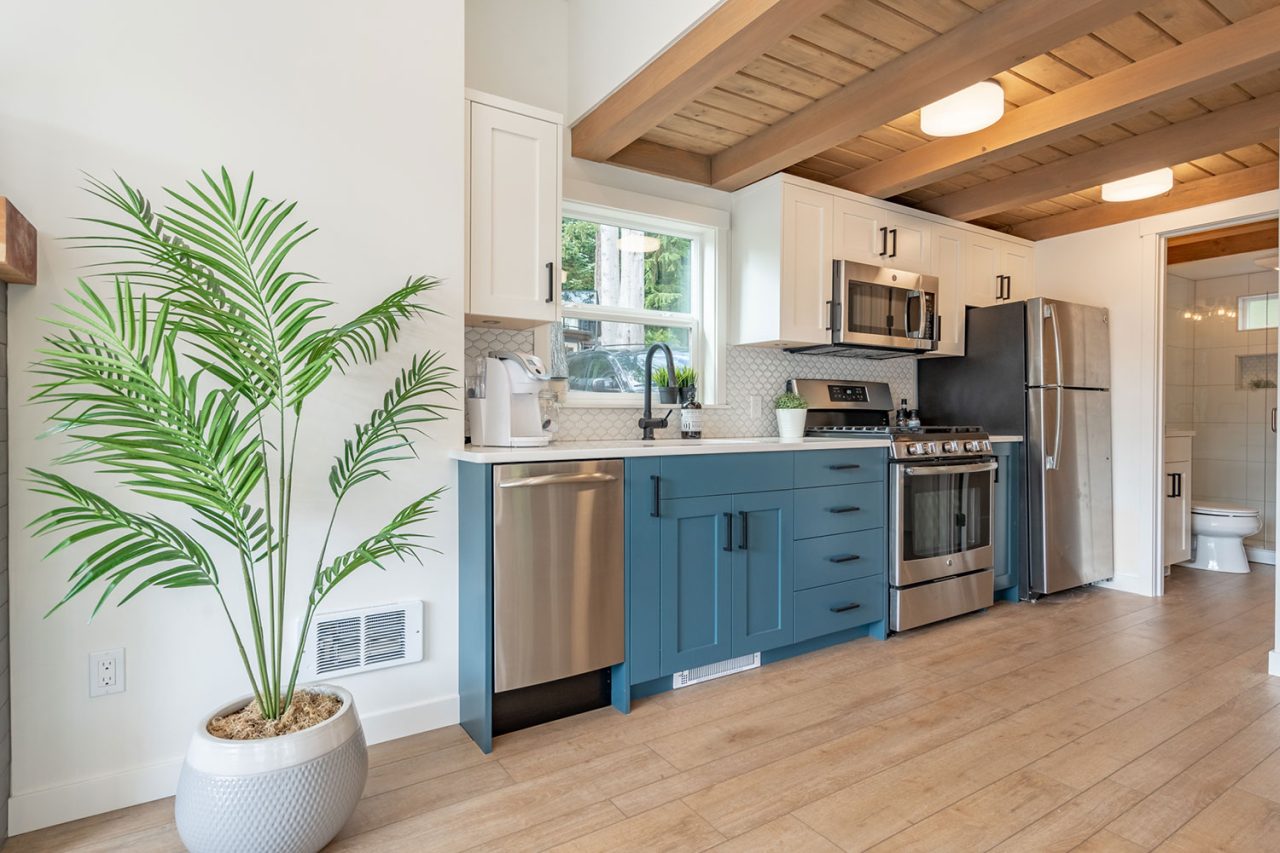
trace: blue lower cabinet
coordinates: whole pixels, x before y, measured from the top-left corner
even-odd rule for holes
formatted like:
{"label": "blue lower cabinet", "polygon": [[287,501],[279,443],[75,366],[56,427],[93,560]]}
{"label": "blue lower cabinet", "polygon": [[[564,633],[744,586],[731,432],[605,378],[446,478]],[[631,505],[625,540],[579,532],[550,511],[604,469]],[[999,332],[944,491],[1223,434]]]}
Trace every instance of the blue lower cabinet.
{"label": "blue lower cabinet", "polygon": [[733,512],[735,524],[732,576],[731,652],[734,657],[788,645],[792,642],[793,548],[793,506],[792,491],[734,495]]}
{"label": "blue lower cabinet", "polygon": [[1019,583],[1019,574],[1018,570],[1021,532],[1015,510],[1021,506],[1021,492],[1019,484],[1017,445],[1009,443],[995,444],[994,451],[998,465],[995,478],[994,499],[994,539],[993,543],[994,571],[994,589],[998,592],[1004,590],[1016,590]]}
{"label": "blue lower cabinet", "polygon": [[799,489],[795,491],[796,537],[802,539],[883,527],[886,507],[885,486],[882,481],[839,486]]}
{"label": "blue lower cabinet", "polygon": [[719,661],[731,657],[731,594],[734,557],[733,534],[735,522],[732,496],[715,496],[660,501],[660,658],[662,674],[668,674]]}
{"label": "blue lower cabinet", "polygon": [[876,575],[796,592],[794,596],[794,641],[796,642],[865,625],[883,620],[887,603],[887,588],[884,576]]}

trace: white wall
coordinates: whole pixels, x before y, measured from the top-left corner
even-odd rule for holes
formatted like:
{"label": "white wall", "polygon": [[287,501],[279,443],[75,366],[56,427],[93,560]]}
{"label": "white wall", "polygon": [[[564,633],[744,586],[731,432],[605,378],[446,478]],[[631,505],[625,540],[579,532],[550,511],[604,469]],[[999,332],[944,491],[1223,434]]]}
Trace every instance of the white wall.
{"label": "white wall", "polygon": [[648,0],[638,3],[626,3],[615,0],[568,0],[569,10],[568,92],[566,118],[570,125],[575,122],[719,4],[720,0]]}
{"label": "white wall", "polygon": [[1280,193],[1271,192],[1037,242],[1035,256],[1038,295],[1110,308],[1111,329],[1114,520],[1116,573],[1114,587],[1147,595],[1158,593],[1160,572],[1156,533],[1159,516],[1155,500],[1159,482],[1156,465],[1162,446],[1162,393],[1158,381],[1162,347],[1159,313],[1163,310],[1163,265],[1159,255],[1159,235],[1244,218],[1255,218],[1276,210]]}
{"label": "white wall", "polygon": [[[71,218],[100,211],[78,187],[82,171],[109,177],[113,169],[152,192],[224,164],[241,176],[256,169],[262,191],[293,199],[320,231],[299,254],[301,266],[329,282],[336,315],[348,316],[413,273],[434,274],[448,282],[431,300],[445,315],[414,324],[392,358],[330,384],[309,412],[311,426],[301,439],[297,548],[308,550],[327,505],[328,462],[354,420],[366,416],[392,375],[415,350],[446,349],[453,367],[462,363],[463,2],[454,0],[425,3],[225,0],[215,6],[152,0],[10,3],[5,12],[7,81],[0,89],[0,187],[40,230],[39,286],[10,289],[10,452],[14,468],[47,465],[60,446],[56,440],[37,441],[42,411],[26,404],[34,377],[22,368],[34,358],[42,327],[89,256],[70,253],[58,238],[85,230]],[[46,619],[41,616],[60,596],[74,561],[65,554],[43,561],[48,542],[34,543],[23,527],[50,504],[14,487],[12,504],[13,828],[15,832],[171,793],[191,728],[204,711],[247,690],[215,600],[207,591],[151,592],[88,623],[88,599]],[[415,598],[427,601],[426,657],[423,663],[345,679],[375,740],[456,721],[456,513],[451,495],[431,525],[441,556],[427,555],[424,564],[365,571],[331,599],[333,608]],[[444,449],[461,438],[461,415],[433,428],[434,441],[419,442],[420,462],[401,464],[392,483],[364,491],[338,534],[348,544],[417,494],[454,479]],[[87,695],[87,654],[114,646],[126,647],[127,691],[91,701]],[[78,470],[74,475],[101,487],[103,481]]]}
{"label": "white wall", "polygon": [[567,36],[569,0],[466,0],[466,83],[469,87],[562,114],[568,111],[568,52]]}

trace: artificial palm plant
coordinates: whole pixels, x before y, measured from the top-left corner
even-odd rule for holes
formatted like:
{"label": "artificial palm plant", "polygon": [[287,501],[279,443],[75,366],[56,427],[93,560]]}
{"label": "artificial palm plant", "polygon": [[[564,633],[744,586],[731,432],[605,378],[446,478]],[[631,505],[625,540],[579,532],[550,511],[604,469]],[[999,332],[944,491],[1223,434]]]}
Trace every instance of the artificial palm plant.
{"label": "artificial palm plant", "polygon": [[[127,511],[111,499],[50,471],[31,470],[34,490],[54,497],[56,506],[32,522],[37,532],[58,537],[52,553],[85,541],[94,547],[71,573],[69,589],[56,608],[91,588],[100,589],[94,614],[116,593],[121,604],[149,588],[207,587],[219,598],[262,716],[277,720],[292,703],[306,638],[317,607],[334,588],[362,566],[412,556],[425,545],[417,526],[431,515],[439,490],[420,495],[349,551],[330,555],[330,540],[346,498],[362,483],[387,476],[387,465],[412,455],[412,442],[425,424],[443,418],[442,397],[454,387],[438,352],[416,356],[401,370],[379,406],[344,442],[328,474],[333,510],[309,576],[299,634],[285,626],[285,603],[297,559],[290,552],[298,436],[308,399],[334,371],[377,359],[397,337],[403,323],[431,310],[420,301],[439,281],[418,276],[347,323],[325,321],[332,302],[314,294],[319,281],[289,267],[290,255],[315,230],[295,217],[295,205],[255,195],[252,175],[238,188],[225,170],[166,193],[166,205],[158,209],[121,178],[116,185],[90,178],[87,190],[111,208],[110,217],[86,219],[98,233],[77,243],[110,253],[97,268],[114,286],[108,299],[82,279],[32,368],[43,377],[32,400],[53,404],[50,431],[70,436],[73,448],[55,461],[94,467],[137,495],[180,507],[195,528],[150,512]],[[239,575],[244,600],[223,578],[223,569]],[[220,565],[208,545],[233,556]]]}

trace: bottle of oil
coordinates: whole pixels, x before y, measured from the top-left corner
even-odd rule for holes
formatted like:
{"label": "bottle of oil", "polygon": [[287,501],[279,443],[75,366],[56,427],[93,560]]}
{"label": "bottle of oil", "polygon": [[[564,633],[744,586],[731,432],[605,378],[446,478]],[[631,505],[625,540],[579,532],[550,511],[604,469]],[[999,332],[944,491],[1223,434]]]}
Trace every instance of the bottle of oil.
{"label": "bottle of oil", "polygon": [[696,399],[696,387],[688,386],[681,389],[683,399],[680,419],[682,439],[702,439],[702,431],[703,407]]}

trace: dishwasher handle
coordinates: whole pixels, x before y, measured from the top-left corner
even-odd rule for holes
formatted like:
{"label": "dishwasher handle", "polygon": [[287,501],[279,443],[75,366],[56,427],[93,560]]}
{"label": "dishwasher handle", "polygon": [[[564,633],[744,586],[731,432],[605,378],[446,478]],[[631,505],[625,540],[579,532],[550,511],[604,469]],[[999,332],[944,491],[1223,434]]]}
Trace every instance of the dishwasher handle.
{"label": "dishwasher handle", "polygon": [[504,489],[570,484],[591,484],[616,481],[617,477],[613,475],[601,472],[584,472],[580,473],[549,474],[533,476],[499,483],[499,488]]}

